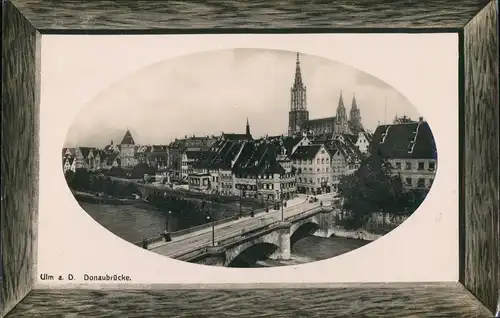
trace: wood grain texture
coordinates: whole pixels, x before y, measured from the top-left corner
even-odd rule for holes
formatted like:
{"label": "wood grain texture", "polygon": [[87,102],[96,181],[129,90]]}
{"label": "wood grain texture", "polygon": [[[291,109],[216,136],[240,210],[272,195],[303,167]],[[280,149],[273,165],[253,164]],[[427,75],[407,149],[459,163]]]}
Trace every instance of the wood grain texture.
{"label": "wood grain texture", "polygon": [[361,0],[315,1],[312,5],[306,1],[268,1],[264,0],[252,1],[231,0],[219,1],[168,1],[164,0],[144,1],[121,0],[117,1],[92,1],[14,0],[16,5],[37,29],[41,29],[43,34],[51,29],[73,30],[93,30],[98,29],[113,30],[190,29],[215,28],[235,29],[276,28],[461,28],[487,4],[490,0],[462,0],[458,1],[440,0],[400,0],[396,1],[384,0],[377,1]]}
{"label": "wood grain texture", "polygon": [[9,314],[7,318],[20,317],[205,317],[332,317],[458,317],[491,318],[493,314],[488,310],[458,283],[447,284],[388,284],[369,287],[358,286],[339,288],[300,289],[186,290],[34,290]]}
{"label": "wood grain texture", "polygon": [[2,76],[1,133],[1,179],[2,185],[0,246],[2,253],[2,275],[0,293],[1,300],[0,317],[8,311],[33,288],[36,259],[36,223],[38,215],[38,131],[39,79],[40,35],[12,4],[3,2],[2,10],[3,16]]}
{"label": "wood grain texture", "polygon": [[478,14],[464,29],[465,90],[464,113],[465,118],[464,165],[465,196],[464,200],[465,222],[465,261],[464,286],[470,290],[479,300],[483,301],[490,310],[494,311],[497,305],[497,293],[500,287],[500,255],[499,184],[500,180],[499,169],[499,84],[498,61],[499,57],[498,46],[498,1],[493,1]]}

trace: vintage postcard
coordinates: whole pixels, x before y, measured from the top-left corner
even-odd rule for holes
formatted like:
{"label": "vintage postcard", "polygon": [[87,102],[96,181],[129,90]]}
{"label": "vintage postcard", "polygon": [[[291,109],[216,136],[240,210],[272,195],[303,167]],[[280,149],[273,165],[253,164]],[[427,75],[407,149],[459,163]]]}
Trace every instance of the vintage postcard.
{"label": "vintage postcard", "polygon": [[41,151],[38,283],[42,286],[77,284],[195,284],[456,281],[458,277],[458,36],[454,34],[321,34],[249,35],[88,35],[84,36],[52,35],[42,36]]}

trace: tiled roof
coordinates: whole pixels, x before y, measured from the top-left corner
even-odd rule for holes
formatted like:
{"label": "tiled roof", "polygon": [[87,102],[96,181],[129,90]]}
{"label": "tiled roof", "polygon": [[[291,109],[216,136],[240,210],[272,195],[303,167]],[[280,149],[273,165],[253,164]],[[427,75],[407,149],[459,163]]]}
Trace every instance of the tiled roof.
{"label": "tiled roof", "polygon": [[343,134],[343,136],[344,138],[349,140],[350,141],[354,144],[356,143],[358,139],[358,135],[356,134]]}
{"label": "tiled roof", "polygon": [[115,160],[116,158],[117,160],[118,154],[116,153],[107,153],[109,154],[105,154],[103,160],[106,164],[106,165],[111,166]]}
{"label": "tiled roof", "polygon": [[150,151],[153,152],[166,152],[168,148],[168,146],[164,145],[152,145]]}
{"label": "tiled roof", "polygon": [[104,152],[107,153],[111,153],[116,151],[115,145],[106,145],[103,149]]}
{"label": "tiled roof", "polygon": [[129,130],[127,130],[120,144],[123,145],[135,145],[135,142]]}
{"label": "tiled roof", "polygon": [[357,146],[349,139],[344,139],[344,141],[338,140],[333,140],[327,143],[325,146],[334,156],[337,152],[345,158],[347,162],[351,163],[358,162],[362,159],[363,155]]}
{"label": "tiled roof", "polygon": [[288,155],[290,156],[294,147],[302,141],[304,137],[293,136],[295,137],[289,136],[291,137],[284,137],[283,142],[283,146],[285,147],[287,154]]}
{"label": "tiled roof", "polygon": [[290,158],[292,159],[296,159],[305,160],[305,159],[309,160],[313,159],[323,146],[322,144],[313,144],[311,145],[303,146],[299,146],[291,156]]}
{"label": "tiled roof", "polygon": [[195,158],[195,162],[193,164],[193,168],[197,168],[206,169],[210,168],[211,166],[212,161],[216,154],[217,153],[215,153],[211,151],[203,151],[205,152],[200,152],[200,154]]}
{"label": "tiled roof", "polygon": [[222,133],[222,138],[225,140],[251,140],[253,136],[245,134],[227,133]]}
{"label": "tiled roof", "polygon": [[368,142],[369,143],[371,142],[373,138],[373,134],[368,132],[362,132],[362,133]]}
{"label": "tiled roof", "polygon": [[331,140],[332,140],[333,136],[331,133],[326,133],[328,134],[320,134],[308,137],[312,144],[320,144],[325,143]]}
{"label": "tiled roof", "polygon": [[212,150],[214,150],[215,155],[212,159],[211,163],[210,168],[217,169],[230,169],[232,160],[234,160],[236,156],[239,152],[243,144],[242,142],[227,140],[229,141],[221,141],[221,143],[217,143],[216,147],[212,147]]}
{"label": "tiled roof", "polygon": [[249,142],[245,143],[241,152],[233,167],[232,171],[238,173],[258,174],[263,173],[277,173],[282,174],[286,172],[281,165],[277,162],[278,148],[272,143],[261,140],[256,142]]}
{"label": "tiled roof", "polygon": [[93,149],[90,147],[78,147],[84,158],[87,158],[90,153],[90,151]]}
{"label": "tiled roof", "polygon": [[426,159],[437,159],[436,146],[432,132],[427,122],[417,122],[386,125],[378,126],[373,136],[372,142],[370,143],[369,150],[371,154],[377,153],[388,158],[403,158]]}
{"label": "tiled roof", "polygon": [[66,164],[67,161],[69,165],[72,165],[75,159],[75,157],[68,157],[63,159],[63,164]]}
{"label": "tiled roof", "polygon": [[205,156],[210,155],[211,152],[210,151],[200,150],[187,150],[185,152],[187,159],[192,160],[202,159]]}

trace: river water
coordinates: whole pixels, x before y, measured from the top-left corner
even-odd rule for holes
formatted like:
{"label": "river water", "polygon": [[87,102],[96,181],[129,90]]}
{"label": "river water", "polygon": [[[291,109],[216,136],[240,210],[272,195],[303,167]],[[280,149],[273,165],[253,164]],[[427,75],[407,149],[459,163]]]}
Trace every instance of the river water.
{"label": "river water", "polygon": [[[151,209],[145,209],[130,205],[120,205],[116,206],[112,205],[78,202],[82,207],[93,219],[113,233],[123,239],[131,243],[138,242],[143,239],[155,236],[165,230],[165,216],[164,212]],[[336,237],[324,238],[313,236],[308,236],[296,242],[292,247],[291,259],[286,261],[282,260],[279,261],[267,259],[250,263],[246,262],[238,264],[238,267],[262,267],[292,265],[305,263],[330,258],[350,251],[367,244],[369,241]]]}

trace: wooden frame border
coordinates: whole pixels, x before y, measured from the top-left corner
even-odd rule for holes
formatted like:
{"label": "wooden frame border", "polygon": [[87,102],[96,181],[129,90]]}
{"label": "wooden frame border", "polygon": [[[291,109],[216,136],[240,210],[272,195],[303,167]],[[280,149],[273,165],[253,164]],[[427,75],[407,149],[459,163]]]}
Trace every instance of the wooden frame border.
{"label": "wooden frame border", "polygon": [[[121,1],[92,2],[19,0],[15,1],[2,1],[2,89],[1,160],[0,317],[8,312],[29,293],[28,297],[10,314],[24,316],[29,313],[25,310],[42,297],[58,297],[59,291],[31,291],[35,283],[37,253],[39,112],[40,39],[42,34],[53,33],[183,33],[218,32],[222,33],[263,32],[453,32],[459,33],[461,54],[459,69],[460,79],[460,209],[459,213],[460,279],[458,284],[386,284],[378,287],[371,284],[357,284],[336,286],[340,292],[358,290],[373,298],[367,301],[368,306],[375,302],[377,291],[415,301],[413,310],[422,314],[429,303],[446,301],[445,295],[462,300],[450,304],[447,313],[443,307],[437,307],[445,315],[452,315],[454,305],[458,317],[467,309],[471,315],[487,314],[482,305],[463,307],[464,299],[456,296],[472,294],[491,312],[498,311],[500,283],[499,149],[499,105],[498,0],[421,1],[410,4],[406,1],[392,1],[390,8],[380,7],[372,1],[358,1],[357,16],[370,14],[370,19],[353,19],[347,5],[343,15],[313,6],[306,7],[301,19],[283,14],[278,21],[268,17],[267,23],[251,22],[244,16],[221,20],[216,16],[209,20],[181,11],[169,14],[179,19],[169,21],[155,13],[155,8],[169,6],[165,1],[138,2],[125,0]],[[391,302],[385,301],[386,315],[402,315],[401,308],[393,312]],[[72,291],[75,298],[89,297],[88,291]],[[267,286],[267,288],[299,288],[304,286]],[[352,5],[352,1],[338,0],[340,4],[344,3]],[[346,302],[352,301],[354,296],[345,297]],[[475,301],[474,297],[465,297],[471,302]],[[222,1],[222,7],[232,1]],[[46,307],[51,304],[37,304]]]}

